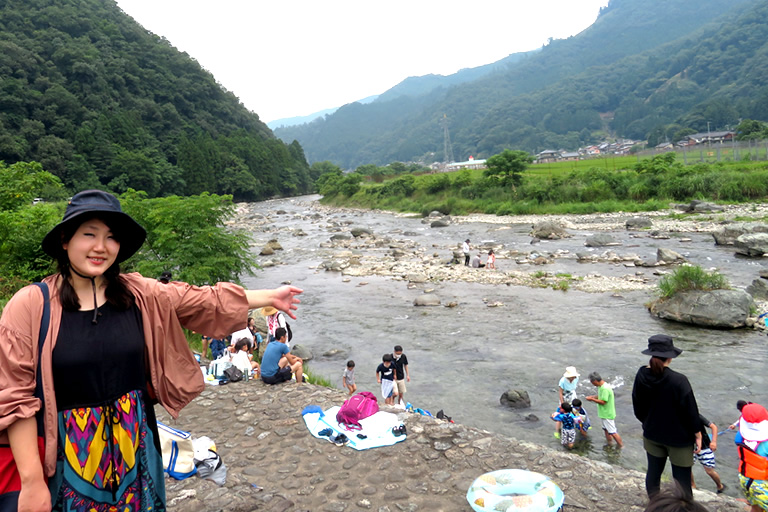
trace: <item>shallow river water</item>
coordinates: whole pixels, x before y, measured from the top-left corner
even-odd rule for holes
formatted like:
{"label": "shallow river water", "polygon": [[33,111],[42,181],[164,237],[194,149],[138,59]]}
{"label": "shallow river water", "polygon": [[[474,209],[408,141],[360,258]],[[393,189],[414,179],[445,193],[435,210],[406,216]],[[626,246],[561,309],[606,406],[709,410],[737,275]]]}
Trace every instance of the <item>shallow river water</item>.
{"label": "shallow river water", "polygon": [[[273,287],[287,281],[305,290],[297,320],[291,322],[295,342],[309,347],[316,357],[308,364],[313,372],[329,377],[338,388],[347,358],[355,360],[358,389],[379,392],[374,369],[395,344],[402,345],[410,363],[411,379],[405,399],[434,414],[441,408],[457,422],[559,449],[559,441],[553,437],[554,423],[548,418],[557,405],[557,384],[566,366],[575,365],[582,375],[577,392],[581,398],[596,392],[585,377],[596,370],[615,390],[618,428],[626,446],[622,451],[605,447],[595,404],[585,403],[594,426],[587,441],[580,444],[575,451],[591,458],[644,471],[645,463],[639,422],[633,417],[630,394],[635,371],[649,359],[640,353],[651,334],[668,333],[685,352],[673,362],[673,368],[687,375],[693,386],[701,412],[722,429],[739,417],[734,403],[740,398],[768,405],[768,338],[750,329],[727,331],[702,329],[651,318],[644,304],[654,297],[650,291],[591,293],[501,285],[446,281],[409,288],[407,281],[375,276],[345,278],[339,272],[327,272],[316,267],[334,251],[323,246],[340,224],[371,228],[377,237],[414,240],[429,254],[436,253],[446,256],[466,237],[474,242],[493,241],[509,249],[532,250],[529,224],[460,223],[434,230],[419,220],[380,212],[330,211],[313,207],[315,196],[247,204],[248,211],[266,216],[270,222],[256,223],[252,230],[256,253],[268,239],[276,238],[285,249],[268,258],[281,261],[244,280],[249,287]],[[610,232],[624,244],[615,251],[651,257],[659,246],[672,249],[705,268],[716,267],[737,287],[747,286],[767,262],[734,257],[732,249],[715,246],[709,233],[687,233],[665,240],[632,237],[624,229]],[[627,268],[622,265],[579,263],[573,258],[557,260],[542,270],[584,276],[594,271],[606,276],[620,276],[642,270],[646,276],[654,278],[650,269]],[[718,468],[730,494],[737,495],[736,454],[730,432],[719,437]],[[533,407],[517,411],[499,406],[499,396],[509,388],[528,390]],[[583,251],[587,231],[570,230],[574,238],[538,244],[541,250]],[[426,287],[434,289],[444,304],[455,300],[457,307],[413,307],[413,301]],[[541,268],[522,269],[511,259],[497,259],[498,271],[523,270],[533,272]],[[699,465],[693,474],[702,488],[713,490],[715,486]],[[301,228],[307,236],[292,236],[292,231]],[[336,356],[322,356],[335,348],[342,352]],[[504,303],[498,307],[487,307],[492,302]],[[525,419],[533,413],[539,421]]]}

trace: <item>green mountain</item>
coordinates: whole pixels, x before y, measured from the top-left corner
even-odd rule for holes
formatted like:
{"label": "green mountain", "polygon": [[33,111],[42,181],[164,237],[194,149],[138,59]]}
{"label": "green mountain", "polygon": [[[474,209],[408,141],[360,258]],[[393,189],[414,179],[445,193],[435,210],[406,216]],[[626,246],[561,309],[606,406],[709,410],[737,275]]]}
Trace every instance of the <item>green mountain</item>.
{"label": "green mountain", "polygon": [[700,1],[693,9],[689,4],[659,0],[611,0],[593,25],[581,33],[564,40],[554,40],[534,54],[507,66],[506,72],[488,74],[474,81],[448,87],[437,87],[418,97],[403,96],[365,106],[353,104],[340,108],[335,114],[302,126],[276,130],[277,137],[300,141],[310,161],[330,160],[349,168],[365,163],[385,164],[394,161],[424,160],[428,162],[443,160],[443,132],[439,121],[447,115],[455,158],[486,157],[508,148],[536,151],[561,147],[572,149],[607,136],[642,138],[687,128],[700,131],[703,115],[713,128],[724,128],[741,117],[767,118],[760,113],[760,96],[745,95],[763,90],[759,80],[766,78],[759,56],[764,54],[767,1],[741,0],[724,4],[709,0]]}
{"label": "green mountain", "polygon": [[0,0],[0,159],[8,163],[37,160],[72,190],[102,186],[119,193],[129,188],[145,191],[151,196],[208,192],[233,194],[238,199],[255,199],[308,192],[311,187],[308,164],[299,143],[284,144],[251,112],[189,56],[176,50],[169,42],[145,30],[118,7],[114,0]]}

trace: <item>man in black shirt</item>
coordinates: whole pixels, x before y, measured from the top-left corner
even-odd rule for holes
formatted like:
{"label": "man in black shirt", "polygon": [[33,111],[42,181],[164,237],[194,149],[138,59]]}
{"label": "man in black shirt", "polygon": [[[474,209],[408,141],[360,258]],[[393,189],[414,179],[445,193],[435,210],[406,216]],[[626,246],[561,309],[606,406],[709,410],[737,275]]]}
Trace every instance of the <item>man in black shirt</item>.
{"label": "man in black shirt", "polygon": [[406,403],[403,397],[406,390],[406,381],[410,383],[410,377],[408,367],[408,360],[406,356],[403,352],[403,348],[399,345],[395,345],[392,356],[396,374],[395,379],[395,386],[398,392],[397,399],[399,403],[405,404]]}

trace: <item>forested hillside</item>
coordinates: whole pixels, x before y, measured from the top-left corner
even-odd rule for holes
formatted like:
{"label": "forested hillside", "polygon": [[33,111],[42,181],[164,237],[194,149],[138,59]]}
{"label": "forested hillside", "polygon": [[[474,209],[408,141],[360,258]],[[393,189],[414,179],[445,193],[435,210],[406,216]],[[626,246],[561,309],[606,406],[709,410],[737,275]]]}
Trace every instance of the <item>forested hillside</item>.
{"label": "forested hillside", "polygon": [[[508,70],[446,89],[439,88],[417,98],[401,97],[388,102],[363,106],[355,104],[344,106],[333,115],[306,125],[278,130],[276,134],[286,140],[300,140],[310,161],[331,160],[347,168],[370,162],[382,164],[397,160],[442,160],[443,134],[439,119],[448,115],[455,158],[486,157],[510,147],[530,151],[576,147],[610,135],[641,138],[680,129],[689,115],[698,120],[696,112],[716,109],[715,103],[744,117],[759,117],[752,104],[742,101],[742,80],[751,80],[744,61],[764,52],[761,40],[749,32],[764,33],[766,1],[744,0],[727,3],[705,0],[693,5],[662,0],[612,0],[589,29],[565,40],[555,40],[528,58],[508,66]],[[724,128],[728,121],[709,119],[712,129]],[[691,123],[690,128],[699,132],[699,123]],[[762,69],[762,63],[749,63]]]}
{"label": "forested hillside", "polygon": [[251,112],[188,55],[173,48],[168,41],[145,30],[117,6],[114,0],[2,0],[0,20],[0,159],[9,164],[20,161],[40,161],[46,170],[59,177],[71,191],[95,186],[121,193],[129,188],[146,191],[150,196],[198,194],[204,191],[234,195],[236,199],[255,199],[308,192],[311,187],[308,165],[299,143],[284,144]]}

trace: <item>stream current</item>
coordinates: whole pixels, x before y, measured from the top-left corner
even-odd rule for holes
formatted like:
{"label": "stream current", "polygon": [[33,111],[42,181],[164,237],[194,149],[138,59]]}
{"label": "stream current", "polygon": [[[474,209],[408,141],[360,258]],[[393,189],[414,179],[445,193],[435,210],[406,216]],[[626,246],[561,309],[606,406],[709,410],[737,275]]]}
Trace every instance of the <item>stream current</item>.
{"label": "stream current", "polygon": [[[592,231],[568,230],[574,237],[531,246],[530,224],[456,223],[444,228],[431,228],[420,220],[383,212],[316,208],[316,195],[243,205],[238,225],[250,229],[256,254],[267,241],[276,237],[284,250],[258,261],[277,260],[280,264],[267,267],[243,282],[250,288],[272,288],[286,281],[304,290],[297,320],[291,321],[295,344],[307,346],[316,357],[307,364],[313,373],[328,377],[337,388],[347,359],[355,360],[358,390],[369,390],[381,397],[374,372],[384,354],[400,343],[408,357],[411,378],[405,400],[434,414],[441,409],[458,422],[560,450],[550,416],[558,403],[557,384],[567,366],[576,366],[581,375],[577,390],[594,425],[586,441],[579,442],[574,452],[590,458],[645,471],[641,424],[632,416],[631,391],[635,373],[649,358],[641,354],[651,334],[670,334],[684,351],[671,365],[690,379],[702,414],[722,430],[738,418],[735,402],[741,398],[768,405],[766,336],[751,329],[711,330],[651,318],[644,304],[654,297],[652,291],[592,293],[465,282],[444,281],[409,287],[407,281],[378,276],[350,277],[318,267],[338,250],[327,246],[331,235],[350,227],[366,227],[378,237],[413,240],[428,254],[437,253],[447,258],[465,237],[478,245],[484,242],[522,251],[585,251],[584,240]],[[614,251],[652,257],[660,246],[674,250],[704,268],[717,268],[737,288],[750,284],[766,261],[734,257],[733,248],[715,246],[710,233],[690,233],[664,240],[631,236],[627,230],[608,231],[623,244]],[[562,258],[542,267],[519,265],[513,260],[498,258],[496,272],[541,270],[583,276],[594,272],[616,277],[640,271],[657,282],[652,269],[605,263],[580,263],[574,258]],[[626,448],[606,447],[594,404],[582,399],[597,392],[586,376],[596,370],[615,390],[618,429]],[[736,471],[737,457],[731,432],[718,437],[717,468],[731,495],[739,495]],[[528,391],[533,405],[529,409],[513,410],[499,405],[500,394],[512,388]],[[457,307],[415,307],[412,302],[427,288],[432,288],[444,304],[456,301]],[[698,463],[693,470],[697,484],[704,489],[716,488]],[[293,236],[300,228],[307,236]],[[526,419],[533,413],[539,421]]]}

